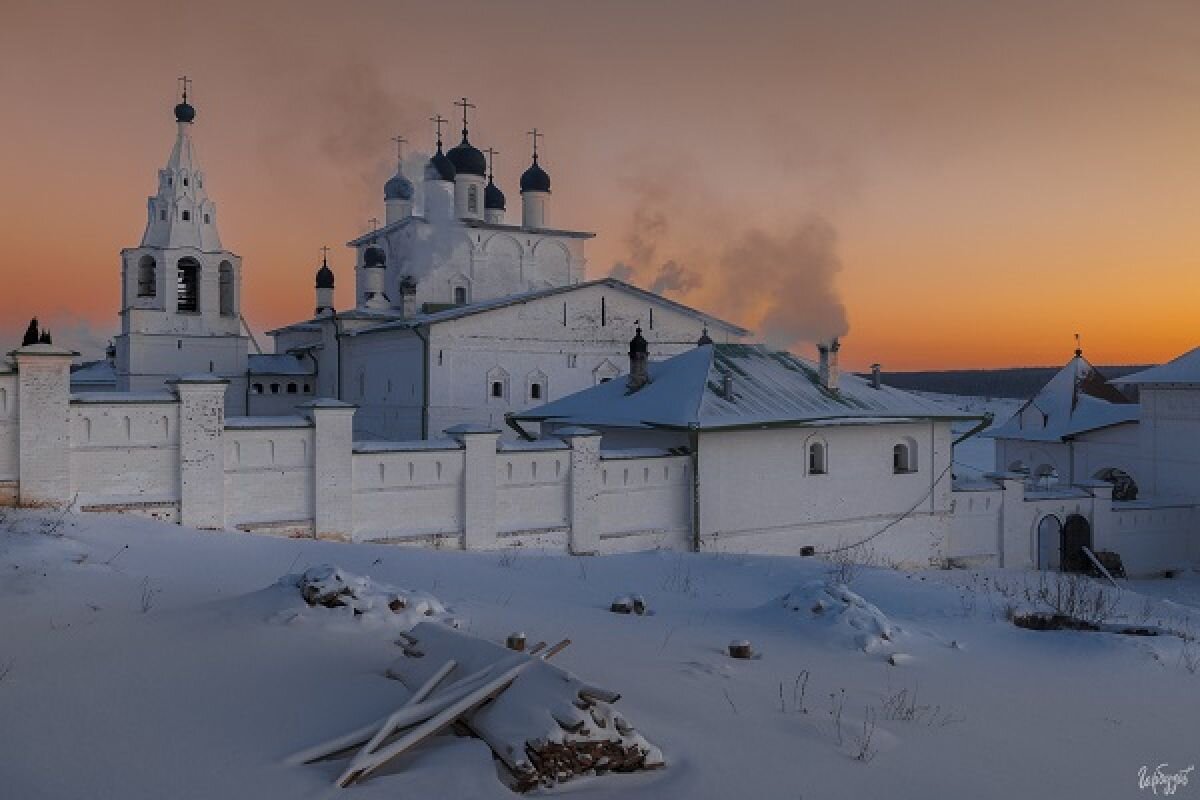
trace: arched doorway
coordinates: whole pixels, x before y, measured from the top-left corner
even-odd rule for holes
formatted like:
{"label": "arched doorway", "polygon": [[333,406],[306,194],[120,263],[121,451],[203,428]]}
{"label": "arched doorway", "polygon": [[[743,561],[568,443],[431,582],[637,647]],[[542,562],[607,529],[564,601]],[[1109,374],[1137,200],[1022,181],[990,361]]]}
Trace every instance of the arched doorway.
{"label": "arched doorway", "polygon": [[1062,546],[1062,525],[1057,516],[1049,515],[1042,518],[1037,527],[1037,566],[1039,570],[1059,570]]}
{"label": "arched doorway", "polygon": [[1061,570],[1071,572],[1081,572],[1086,571],[1090,562],[1082,548],[1092,548],[1092,533],[1090,524],[1086,518],[1076,513],[1068,516],[1062,530]]}

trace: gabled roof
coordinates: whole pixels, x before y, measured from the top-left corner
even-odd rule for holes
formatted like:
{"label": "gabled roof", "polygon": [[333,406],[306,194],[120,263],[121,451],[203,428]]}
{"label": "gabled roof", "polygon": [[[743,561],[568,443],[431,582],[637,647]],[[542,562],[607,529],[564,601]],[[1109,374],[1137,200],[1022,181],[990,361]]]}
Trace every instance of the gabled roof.
{"label": "gabled roof", "polygon": [[[1032,399],[1026,402],[1009,421],[983,434],[994,438],[1033,441],[1064,441],[1081,433],[1138,421],[1140,408],[1108,383],[1102,375],[1078,352]],[[1025,422],[1031,409],[1035,412],[1032,416],[1042,424]]]}
{"label": "gabled roof", "polygon": [[[515,225],[492,223],[481,220],[455,218],[449,222],[469,228],[517,233],[533,233],[567,238],[588,239],[593,238],[597,235],[592,232],[545,228],[529,228],[519,225]],[[382,236],[411,224],[432,224],[422,216],[412,215],[369,232],[347,242],[347,247],[357,247],[375,242]]]}
{"label": "gabled roof", "polygon": [[[714,430],[744,427],[882,423],[916,419],[973,419],[977,417],[893,387],[873,388],[869,381],[843,372],[836,392],[821,385],[816,365],[785,351],[777,351],[760,344],[718,344],[700,346],[663,361],[649,364],[650,383],[630,393],[623,377],[514,415],[515,420],[552,422],[583,426]],[[733,399],[725,397],[724,376],[730,376]]]}
{"label": "gabled roof", "polygon": [[432,313],[418,315],[411,318],[387,322],[354,331],[352,336],[391,330],[438,324],[574,291],[595,286],[603,286],[633,294],[645,300],[695,316],[705,321],[710,327],[719,328],[740,336],[749,335],[748,330],[657,294],[613,278],[605,278],[571,285],[555,287],[502,297],[491,300],[455,307]]}
{"label": "gabled roof", "polygon": [[1111,382],[1119,384],[1200,384],[1200,346],[1164,364],[1125,376]]}

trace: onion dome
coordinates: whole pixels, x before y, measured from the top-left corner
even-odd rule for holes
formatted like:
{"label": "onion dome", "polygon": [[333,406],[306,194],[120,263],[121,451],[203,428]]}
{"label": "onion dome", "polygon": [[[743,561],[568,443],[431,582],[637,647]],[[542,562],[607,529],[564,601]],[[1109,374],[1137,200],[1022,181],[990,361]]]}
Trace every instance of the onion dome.
{"label": "onion dome", "polygon": [[414,187],[411,181],[404,176],[400,168],[398,167],[396,174],[385,183],[384,190],[384,194],[385,200],[412,200],[414,193]]}
{"label": "onion dome", "polygon": [[364,267],[373,268],[382,268],[386,266],[386,254],[382,249],[376,246],[372,246],[367,248],[363,255],[363,263]]}
{"label": "onion dome", "polygon": [[642,334],[642,330],[639,325],[636,329],[635,336],[631,339],[629,347],[629,354],[631,358],[638,355],[648,355],[648,345],[647,341]]}
{"label": "onion dome", "polygon": [[193,123],[196,115],[196,109],[187,102],[186,98],[174,107],[174,112],[177,122]]}
{"label": "onion dome", "polygon": [[446,156],[455,168],[455,174],[474,175],[481,177],[485,176],[487,172],[487,166],[484,154],[478,149],[471,145],[467,137],[467,129],[464,127],[462,142],[447,152]]}
{"label": "onion dome", "polygon": [[333,289],[335,280],[333,271],[328,266],[327,262],[324,258],[322,264],[316,274],[315,288],[320,289]]}
{"label": "onion dome", "polygon": [[713,345],[713,341],[710,337],[707,327],[705,326],[700,337],[697,341],[697,346]]}
{"label": "onion dome", "polygon": [[522,174],[520,181],[520,189],[522,193],[529,191],[550,192],[550,177],[541,167],[538,162],[538,156],[534,153],[532,165]]}
{"label": "onion dome", "polygon": [[454,182],[456,171],[455,166],[442,151],[440,140],[435,154],[428,162],[425,169],[425,179],[437,181]]}
{"label": "onion dome", "polygon": [[506,201],[505,196],[501,190],[495,185],[490,175],[489,180],[484,191],[484,201],[485,209],[490,210],[505,210]]}

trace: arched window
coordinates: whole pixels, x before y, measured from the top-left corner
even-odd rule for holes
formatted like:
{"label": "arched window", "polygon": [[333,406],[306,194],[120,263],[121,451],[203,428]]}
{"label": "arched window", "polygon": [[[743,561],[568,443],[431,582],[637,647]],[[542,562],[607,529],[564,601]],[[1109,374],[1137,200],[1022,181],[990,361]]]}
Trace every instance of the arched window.
{"label": "arched window", "polygon": [[454,303],[457,305],[465,305],[467,302],[467,287],[459,286],[454,288]]}
{"label": "arched window", "polygon": [[1105,481],[1113,485],[1113,500],[1128,501],[1136,500],[1138,495],[1138,487],[1133,477],[1123,470],[1116,468],[1106,468],[1099,471],[1094,475],[1094,479]]}
{"label": "arched window", "polygon": [[467,201],[467,207],[469,212],[473,213],[477,213],[478,209],[478,191],[475,185],[468,186]]}
{"label": "arched window", "polygon": [[287,393],[294,394],[298,392],[298,385],[293,382],[287,384]]}
{"label": "arched window", "polygon": [[915,441],[906,437],[905,439],[893,447],[893,470],[895,474],[913,473],[918,471],[917,450]]}
{"label": "arched window", "polygon": [[200,263],[190,257],[178,261],[177,288],[177,310],[183,312],[194,312],[199,311],[199,295]]}
{"label": "arched window", "polygon": [[1033,476],[1036,488],[1049,488],[1059,482],[1059,475],[1057,469],[1053,465],[1047,464],[1042,464],[1034,470]]}
{"label": "arched window", "polygon": [[808,447],[808,473],[811,475],[822,475],[827,473],[827,449],[825,443],[821,441],[811,441]]}
{"label": "arched window", "polygon": [[146,255],[141,258],[138,267],[138,284],[137,297],[152,297],[156,296],[156,263],[153,257]]}
{"label": "arched window", "polygon": [[234,291],[235,287],[233,266],[229,261],[223,261],[219,268],[219,311],[222,316],[232,316],[236,315],[234,297]]}

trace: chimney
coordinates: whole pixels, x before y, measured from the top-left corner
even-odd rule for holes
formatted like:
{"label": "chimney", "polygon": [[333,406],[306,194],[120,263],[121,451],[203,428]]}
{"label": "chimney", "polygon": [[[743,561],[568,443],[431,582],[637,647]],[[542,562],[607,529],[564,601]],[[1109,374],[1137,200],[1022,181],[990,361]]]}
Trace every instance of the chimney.
{"label": "chimney", "polygon": [[871,365],[871,385],[873,389],[881,389],[881,365],[877,363]]}
{"label": "chimney", "polygon": [[648,371],[648,344],[642,333],[642,329],[637,327],[635,335],[631,340],[629,348],[630,372],[627,387],[631,393],[643,387],[650,382]]}
{"label": "chimney", "polygon": [[401,302],[401,311],[403,318],[408,319],[414,318],[417,314],[416,299],[417,284],[415,280],[412,276],[404,276],[401,281],[399,286],[399,290]]}
{"label": "chimney", "polygon": [[822,343],[818,344],[819,358],[819,377],[820,383],[823,387],[832,391],[838,391],[839,373],[839,360],[838,353],[840,349],[840,342],[836,337],[828,344]]}

